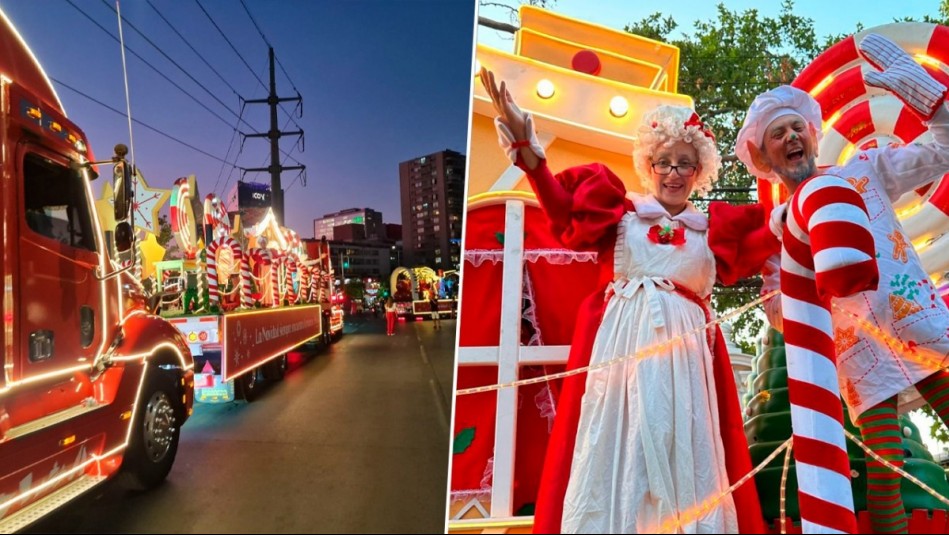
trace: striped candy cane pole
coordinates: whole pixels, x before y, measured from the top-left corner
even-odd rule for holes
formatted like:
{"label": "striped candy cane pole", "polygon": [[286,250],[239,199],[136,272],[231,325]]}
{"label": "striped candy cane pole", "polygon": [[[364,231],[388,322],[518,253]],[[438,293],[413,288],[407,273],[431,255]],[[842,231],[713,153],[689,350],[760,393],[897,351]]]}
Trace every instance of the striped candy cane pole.
{"label": "striped candy cane pole", "polygon": [[310,267],[310,290],[311,302],[322,302],[322,295],[320,281],[320,273],[318,265],[314,265]]}
{"label": "striped candy cane pole", "polygon": [[838,177],[821,175],[802,183],[790,200],[781,261],[781,287],[788,369],[788,382],[803,533],[857,533],[850,478],[850,466],[846,450],[829,298],[850,295],[860,291],[876,289],[878,278],[874,244],[864,203],[852,185]]}
{"label": "striped candy cane pole", "polygon": [[206,269],[209,295],[208,300],[208,306],[213,306],[219,303],[218,279],[217,272],[217,251],[221,245],[219,240],[212,240],[207,247],[207,265]]}
{"label": "striped candy cane pole", "polygon": [[289,305],[295,304],[297,300],[297,296],[294,288],[293,275],[297,270],[297,262],[294,253],[289,253],[284,258],[285,271],[286,297]]}
{"label": "striped candy cane pole", "polygon": [[250,270],[249,255],[243,255],[242,253],[240,262],[241,282],[241,302],[242,308],[246,308],[248,309],[253,307],[253,303],[251,283],[251,275]]}
{"label": "striped candy cane pole", "polygon": [[310,271],[306,265],[301,261],[298,265],[299,281],[299,302],[303,303],[307,303],[311,301],[311,296],[309,290],[309,285]]}
{"label": "striped candy cane pole", "polygon": [[272,307],[277,307],[281,306],[281,294],[279,286],[279,278],[278,274],[279,270],[279,266],[283,263],[283,257],[277,254],[273,254],[270,270],[271,289],[272,301]]}

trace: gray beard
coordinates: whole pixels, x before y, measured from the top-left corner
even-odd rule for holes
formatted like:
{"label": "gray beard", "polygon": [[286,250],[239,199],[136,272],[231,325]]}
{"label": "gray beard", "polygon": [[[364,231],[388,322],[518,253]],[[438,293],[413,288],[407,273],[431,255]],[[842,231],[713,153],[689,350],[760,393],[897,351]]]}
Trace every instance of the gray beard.
{"label": "gray beard", "polygon": [[798,184],[809,178],[814,177],[817,173],[816,158],[811,158],[792,168],[774,169],[777,174]]}

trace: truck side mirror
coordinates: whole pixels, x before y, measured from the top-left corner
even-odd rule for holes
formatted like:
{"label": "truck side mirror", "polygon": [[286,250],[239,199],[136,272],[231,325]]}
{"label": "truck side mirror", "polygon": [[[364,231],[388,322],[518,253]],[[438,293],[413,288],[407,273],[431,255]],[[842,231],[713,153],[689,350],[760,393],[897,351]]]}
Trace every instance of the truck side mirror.
{"label": "truck side mirror", "polygon": [[123,160],[116,163],[113,167],[114,212],[114,218],[117,220],[122,220],[127,218],[131,207],[131,175],[128,163]]}
{"label": "truck side mirror", "polygon": [[126,221],[122,221],[116,225],[114,236],[115,246],[116,250],[120,253],[128,252],[131,248],[132,242],[132,232],[131,225]]}

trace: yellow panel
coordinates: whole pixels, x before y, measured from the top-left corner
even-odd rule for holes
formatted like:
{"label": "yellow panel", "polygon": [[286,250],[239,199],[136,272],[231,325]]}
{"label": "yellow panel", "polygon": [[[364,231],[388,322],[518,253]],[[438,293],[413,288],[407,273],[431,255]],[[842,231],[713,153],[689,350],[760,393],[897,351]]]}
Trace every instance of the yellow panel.
{"label": "yellow panel", "polygon": [[[668,87],[671,92],[677,92],[679,61],[679,51],[677,47],[640,36],[573,19],[553,12],[531,6],[523,5],[520,10],[521,27],[530,29],[534,32],[553,35],[560,39],[584,46],[612,52],[619,55],[659,65],[669,76]],[[519,55],[524,44],[523,38],[519,36],[515,49]]]}
{"label": "yellow panel", "polygon": [[[559,39],[546,34],[540,34],[525,28],[520,30],[520,51],[522,56],[541,61],[568,69],[572,69],[572,59],[577,52],[584,50],[590,50],[590,47]],[[598,76],[605,79],[621,82],[640,87],[653,88],[662,69],[657,65],[620,55],[608,51],[598,50],[591,50],[596,53],[601,63],[601,70]]]}
{"label": "yellow panel", "polygon": [[468,197],[488,191],[505,170],[510,166],[510,162],[502,151],[498,144],[497,137],[493,123],[493,117],[475,114],[472,121],[471,132],[471,144],[468,159],[470,168],[468,178]]}
{"label": "yellow panel", "polygon": [[[468,194],[469,198],[489,191],[502,174],[510,167],[510,162],[499,147],[492,119],[482,115],[475,114],[472,122]],[[641,191],[641,186],[632,168],[631,155],[615,152],[557,138],[549,147],[547,156],[554,172],[573,166],[597,162],[605,164],[624,181],[628,190]],[[527,178],[522,178],[512,190],[531,191]]]}

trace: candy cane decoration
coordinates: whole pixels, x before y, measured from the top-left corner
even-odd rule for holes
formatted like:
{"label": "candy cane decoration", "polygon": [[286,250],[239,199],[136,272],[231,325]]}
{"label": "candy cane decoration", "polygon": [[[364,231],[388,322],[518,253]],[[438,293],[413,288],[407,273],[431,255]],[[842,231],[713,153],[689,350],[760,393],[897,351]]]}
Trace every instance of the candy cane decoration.
{"label": "candy cane decoration", "polygon": [[191,200],[190,187],[187,178],[180,178],[175,181],[171,194],[170,221],[173,233],[179,246],[183,252],[184,258],[190,260],[196,257],[197,249],[195,236],[196,232],[196,227],[191,208]]}
{"label": "candy cane decoration", "polygon": [[[885,35],[906,50],[940,82],[949,85],[949,28],[929,23],[898,23],[868,29],[844,39],[823,53],[802,71],[792,85],[810,93],[821,105],[824,122],[824,137],[819,146],[819,164],[830,165],[841,163],[863,150],[893,143],[904,144],[929,141],[931,136],[919,118],[908,110],[901,101],[884,90],[868,86],[864,82],[864,73],[872,69],[859,54],[856,45],[869,33]],[[915,247],[924,268],[930,275],[942,295],[949,295],[949,181],[944,177],[930,185],[905,194],[892,203],[908,237]]]}
{"label": "candy cane decoration", "polygon": [[272,257],[272,262],[270,268],[271,294],[272,298],[272,307],[277,307],[281,306],[281,295],[279,279],[279,267],[283,262],[283,256],[278,253],[274,253]]}
{"label": "candy cane decoration", "polygon": [[318,265],[314,265],[309,267],[310,277],[310,292],[311,302],[322,302],[323,298],[322,285],[320,284],[321,276]]}
{"label": "candy cane decoration", "polygon": [[254,262],[254,271],[258,274],[253,276],[256,281],[257,279],[259,286],[258,291],[263,297],[266,287],[263,268],[272,264],[271,256],[269,250],[265,248],[252,248],[247,251],[247,257]]}
{"label": "candy cane decoration", "polygon": [[788,383],[801,516],[804,533],[856,533],[849,464],[843,430],[843,416],[837,377],[835,349],[829,299],[876,288],[878,277],[873,238],[869,231],[869,220],[862,198],[849,183],[838,177],[822,175],[803,182],[792,197],[784,235],[781,265],[781,287],[788,369]]}
{"label": "candy cane decoration", "polygon": [[297,270],[296,254],[290,253],[283,257],[283,263],[285,271],[285,285],[286,291],[285,295],[289,305],[295,304],[297,300],[297,296],[294,288],[293,275]]}
{"label": "candy cane decoration", "polygon": [[241,292],[241,304],[242,308],[248,309],[253,307],[253,302],[251,284],[251,275],[248,255],[242,254],[240,262]]}
{"label": "candy cane decoration", "polygon": [[[217,262],[217,252],[220,247],[229,247],[233,255],[235,265],[242,266],[244,256],[238,243],[232,238],[225,236],[214,240],[207,246],[207,266],[209,297],[209,303],[211,306],[218,305],[220,301],[220,297],[218,287]],[[243,271],[241,268],[240,273],[243,278]]]}
{"label": "candy cane decoration", "polygon": [[211,193],[206,196],[204,204],[204,220],[205,228],[211,230],[211,240],[221,237],[230,235],[231,231],[229,218],[223,202],[215,194]]}
{"label": "candy cane decoration", "polygon": [[299,302],[304,303],[312,302],[312,295],[311,295],[309,282],[310,278],[310,268],[301,260],[298,266],[299,280]]}

